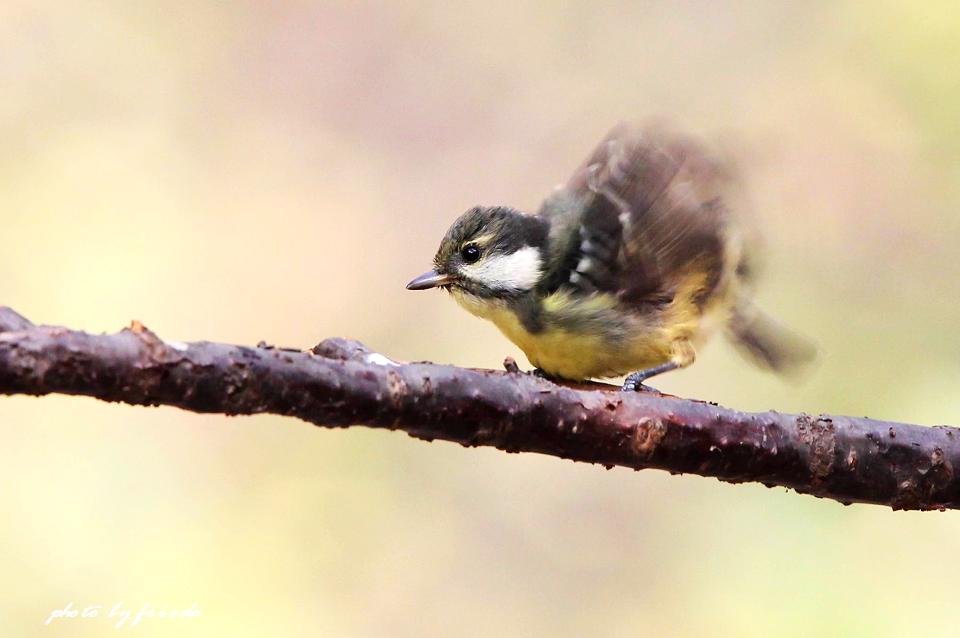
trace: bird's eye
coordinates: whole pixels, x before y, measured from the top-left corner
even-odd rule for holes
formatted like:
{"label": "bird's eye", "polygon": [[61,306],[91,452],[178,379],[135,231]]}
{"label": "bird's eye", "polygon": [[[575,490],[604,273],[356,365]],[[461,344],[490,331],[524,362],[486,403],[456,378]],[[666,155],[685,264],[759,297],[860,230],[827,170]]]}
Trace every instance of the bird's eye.
{"label": "bird's eye", "polygon": [[481,255],[481,251],[479,247],[474,244],[468,244],[461,249],[461,256],[466,263],[471,264],[477,262]]}

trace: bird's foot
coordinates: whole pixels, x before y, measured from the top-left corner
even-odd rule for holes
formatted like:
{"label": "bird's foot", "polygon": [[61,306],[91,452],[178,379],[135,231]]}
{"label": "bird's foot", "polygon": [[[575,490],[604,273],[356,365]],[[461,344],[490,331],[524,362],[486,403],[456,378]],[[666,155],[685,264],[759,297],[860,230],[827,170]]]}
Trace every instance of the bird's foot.
{"label": "bird's foot", "polygon": [[622,387],[622,391],[629,392],[642,391],[657,394],[663,394],[658,390],[643,383],[646,379],[677,368],[679,365],[672,361],[663,364],[632,373],[626,377]]}
{"label": "bird's foot", "polygon": [[622,386],[622,392],[645,392],[659,395],[663,394],[657,389],[642,383],[642,380],[646,378],[642,376],[636,376],[642,373],[631,373],[625,380]]}

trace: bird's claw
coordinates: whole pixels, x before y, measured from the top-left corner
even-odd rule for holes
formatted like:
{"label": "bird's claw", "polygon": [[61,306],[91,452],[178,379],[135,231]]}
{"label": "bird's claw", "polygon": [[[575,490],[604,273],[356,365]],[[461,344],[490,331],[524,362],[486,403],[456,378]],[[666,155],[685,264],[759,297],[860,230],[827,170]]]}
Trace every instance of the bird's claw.
{"label": "bird's claw", "polygon": [[628,376],[625,380],[622,386],[622,392],[643,392],[659,395],[663,395],[659,390],[643,383],[643,381],[646,377],[635,373]]}

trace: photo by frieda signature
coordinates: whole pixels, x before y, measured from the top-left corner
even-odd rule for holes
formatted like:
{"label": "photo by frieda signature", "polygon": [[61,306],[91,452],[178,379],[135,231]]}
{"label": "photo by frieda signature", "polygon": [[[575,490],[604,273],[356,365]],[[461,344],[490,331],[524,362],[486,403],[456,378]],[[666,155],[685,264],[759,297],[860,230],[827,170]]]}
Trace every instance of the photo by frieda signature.
{"label": "photo by frieda signature", "polygon": [[128,605],[123,602],[117,602],[111,605],[99,604],[78,605],[71,601],[62,607],[51,610],[44,623],[48,626],[73,621],[107,621],[116,628],[134,627],[147,620],[171,620],[180,621],[198,618],[203,614],[197,603],[193,602],[187,607],[177,607],[159,606],[148,603],[137,605]]}

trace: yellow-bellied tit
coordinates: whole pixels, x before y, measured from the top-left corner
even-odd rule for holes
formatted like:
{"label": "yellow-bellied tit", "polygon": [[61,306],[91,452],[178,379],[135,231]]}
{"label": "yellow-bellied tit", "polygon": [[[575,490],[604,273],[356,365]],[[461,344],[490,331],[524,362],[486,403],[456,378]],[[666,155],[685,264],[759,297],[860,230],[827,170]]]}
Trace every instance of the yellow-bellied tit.
{"label": "yellow-bellied tit", "polygon": [[760,365],[784,372],[812,358],[815,350],[759,312],[751,302],[750,268],[741,224],[723,202],[733,182],[729,172],[690,139],[661,128],[637,129],[622,125],[611,131],[565,185],[554,190],[534,216],[503,206],[471,208],[451,225],[434,258],[434,269],[409,282],[407,289],[445,288],[470,313],[492,321],[547,376],[571,380],[614,377],[629,373],[623,389],[641,389],[646,378],[693,363],[698,346],[719,326]]}

